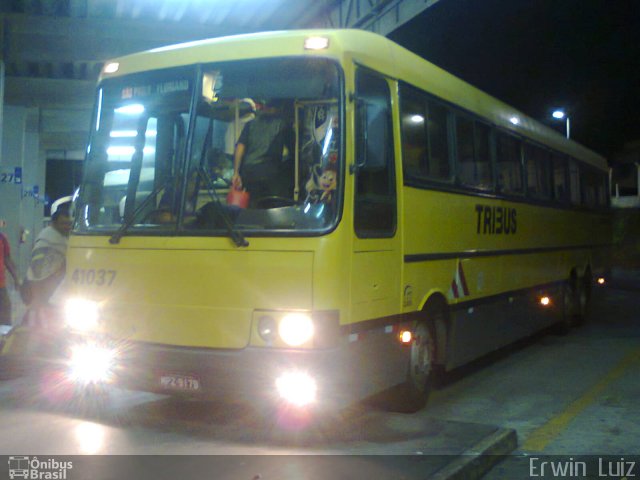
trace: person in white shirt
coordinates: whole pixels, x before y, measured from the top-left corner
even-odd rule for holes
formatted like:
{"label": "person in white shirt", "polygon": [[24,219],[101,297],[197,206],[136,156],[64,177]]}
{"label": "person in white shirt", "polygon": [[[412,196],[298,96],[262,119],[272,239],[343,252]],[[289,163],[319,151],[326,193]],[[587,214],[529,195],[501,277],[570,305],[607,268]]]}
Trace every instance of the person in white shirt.
{"label": "person in white shirt", "polygon": [[40,232],[35,241],[27,274],[27,279],[29,283],[29,291],[27,303],[30,308],[47,305],[53,294],[64,277],[65,272],[67,244],[72,225],[70,210],[71,202],[65,198],[63,202],[55,202],[52,207],[51,224]]}

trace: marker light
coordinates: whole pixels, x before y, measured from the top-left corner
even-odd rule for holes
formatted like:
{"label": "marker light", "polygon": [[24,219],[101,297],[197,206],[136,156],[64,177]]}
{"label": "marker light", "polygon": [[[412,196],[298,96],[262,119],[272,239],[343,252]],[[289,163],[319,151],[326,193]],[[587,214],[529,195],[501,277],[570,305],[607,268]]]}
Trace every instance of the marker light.
{"label": "marker light", "polygon": [[103,73],[109,74],[117,72],[119,68],[119,63],[117,62],[110,62],[112,63],[107,63],[103,68]]}
{"label": "marker light", "polygon": [[308,50],[320,50],[327,49],[329,45],[329,38],[325,37],[307,37],[304,42],[304,48]]}
{"label": "marker light", "polygon": [[539,301],[542,306],[548,306],[551,304],[551,300],[550,297],[546,296],[542,296]]}
{"label": "marker light", "polygon": [[109,380],[112,374],[113,363],[115,356],[114,351],[92,344],[72,346],[70,365],[70,376],[74,381],[86,384],[104,382]]}
{"label": "marker light", "polygon": [[317,385],[314,379],[306,373],[298,372],[290,372],[282,375],[276,379],[276,388],[281,398],[286,401],[298,407],[303,407],[316,401]]}
{"label": "marker light", "polygon": [[93,301],[80,298],[69,298],[64,305],[64,316],[66,325],[71,328],[76,330],[87,331],[94,329],[97,325],[98,321],[98,304]]}
{"label": "marker light", "polygon": [[407,344],[411,343],[412,339],[413,339],[412,332],[408,330],[402,330],[399,335],[399,339],[402,344]]}
{"label": "marker light", "polygon": [[314,328],[312,320],[309,315],[302,313],[289,313],[280,320],[278,328],[278,332],[282,340],[289,346],[299,346],[309,341],[314,336]]}
{"label": "marker light", "polygon": [[603,277],[598,277],[597,280],[596,280],[599,285],[605,285],[606,281],[607,280]]}
{"label": "marker light", "polygon": [[514,116],[513,116],[508,120],[514,125],[519,125],[520,123],[520,119],[518,117]]}

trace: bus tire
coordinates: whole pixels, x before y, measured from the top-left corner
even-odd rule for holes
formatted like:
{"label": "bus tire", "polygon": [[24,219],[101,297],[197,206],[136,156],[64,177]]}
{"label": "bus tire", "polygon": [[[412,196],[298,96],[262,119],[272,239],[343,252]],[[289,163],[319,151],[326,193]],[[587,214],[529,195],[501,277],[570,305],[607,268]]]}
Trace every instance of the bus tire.
{"label": "bus tire", "polygon": [[572,278],[563,284],[562,289],[562,309],[560,321],[555,325],[554,332],[559,335],[565,335],[569,333],[574,324],[575,299],[574,288],[572,285]]}
{"label": "bus tire", "polygon": [[575,295],[576,308],[573,321],[575,326],[583,325],[586,320],[588,303],[589,303],[591,291],[591,275],[589,270],[587,270],[582,278],[576,279],[574,295]]}
{"label": "bus tire", "polygon": [[426,318],[418,322],[414,330],[414,339],[410,348],[408,371],[406,380],[399,388],[397,404],[394,410],[403,413],[414,413],[426,405],[429,395],[433,387],[438,369],[436,363],[436,335],[435,322],[445,318],[445,312],[439,304],[435,303],[427,306],[424,312]]}
{"label": "bus tire", "polygon": [[563,306],[562,319],[557,328],[558,333],[565,334],[573,327],[583,324],[585,320],[588,301],[589,299],[589,287],[584,284],[590,281],[590,277],[587,272],[583,278],[579,278],[573,271],[572,274],[563,287]]}

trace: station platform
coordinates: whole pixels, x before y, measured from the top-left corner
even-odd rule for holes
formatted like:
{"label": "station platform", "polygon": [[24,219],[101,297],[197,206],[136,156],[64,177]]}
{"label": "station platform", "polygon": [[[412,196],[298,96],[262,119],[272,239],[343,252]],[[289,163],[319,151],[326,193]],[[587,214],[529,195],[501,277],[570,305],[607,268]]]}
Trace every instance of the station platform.
{"label": "station platform", "polygon": [[[515,431],[495,426],[430,418],[427,409],[415,414],[395,414],[362,405],[335,415],[312,419],[257,409],[243,402],[197,402],[144,393],[113,389],[91,398],[61,392],[54,383],[33,374],[0,382],[0,455],[29,454],[67,456],[74,458],[74,478],[114,478],[114,471],[122,478],[210,478],[211,472],[220,472],[213,478],[280,479],[315,479],[338,478],[361,479],[478,479],[518,445]],[[89,444],[95,448],[88,451],[79,438],[83,428],[93,433]],[[88,453],[102,456],[100,462],[78,457]]]}

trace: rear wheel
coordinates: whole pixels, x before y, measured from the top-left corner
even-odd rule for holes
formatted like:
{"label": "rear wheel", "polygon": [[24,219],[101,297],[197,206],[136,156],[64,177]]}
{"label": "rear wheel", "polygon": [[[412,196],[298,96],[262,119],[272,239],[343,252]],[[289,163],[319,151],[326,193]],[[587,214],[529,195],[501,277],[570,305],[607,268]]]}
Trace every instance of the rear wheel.
{"label": "rear wheel", "polygon": [[563,317],[561,321],[558,325],[558,333],[565,334],[573,327],[584,323],[586,315],[590,290],[590,276],[588,271],[582,279],[573,274],[563,287]]}
{"label": "rear wheel", "polygon": [[587,271],[584,276],[576,281],[575,293],[576,311],[574,315],[574,325],[582,325],[586,320],[588,302],[590,298],[591,278],[590,272]]}
{"label": "rear wheel", "polygon": [[564,283],[562,290],[562,318],[557,324],[554,330],[556,334],[563,335],[568,334],[571,329],[575,325],[574,318],[574,313],[576,309],[575,292],[575,287],[573,284],[576,282],[572,278]]}

